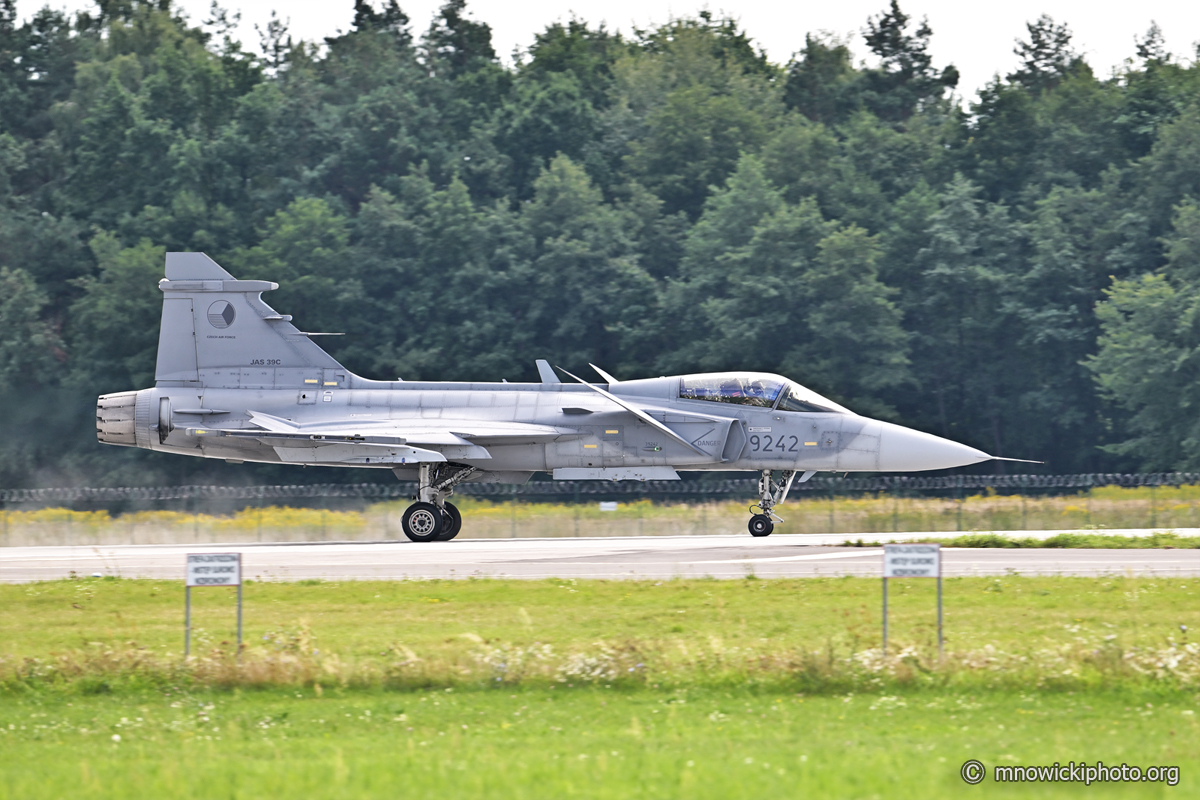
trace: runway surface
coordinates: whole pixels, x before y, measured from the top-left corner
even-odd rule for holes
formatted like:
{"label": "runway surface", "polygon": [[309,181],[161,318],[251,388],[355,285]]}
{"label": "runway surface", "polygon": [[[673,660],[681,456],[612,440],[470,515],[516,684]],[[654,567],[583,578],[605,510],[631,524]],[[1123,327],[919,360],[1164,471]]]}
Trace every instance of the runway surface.
{"label": "runway surface", "polygon": [[[97,574],[122,577],[182,579],[186,552],[242,552],[245,577],[263,580],[443,579],[490,578],[667,579],[678,577],[742,578],[752,574],[761,578],[791,577],[880,576],[883,548],[832,546],[848,536],[792,535],[755,539],[747,535],[568,539],[466,540],[419,544],[408,542],[203,545],[133,545],[0,548],[0,582],[15,583]],[[942,552],[944,576],[1002,575],[1014,572],[1029,575],[1077,575],[1200,576],[1200,550],[1004,549],[947,548]]]}

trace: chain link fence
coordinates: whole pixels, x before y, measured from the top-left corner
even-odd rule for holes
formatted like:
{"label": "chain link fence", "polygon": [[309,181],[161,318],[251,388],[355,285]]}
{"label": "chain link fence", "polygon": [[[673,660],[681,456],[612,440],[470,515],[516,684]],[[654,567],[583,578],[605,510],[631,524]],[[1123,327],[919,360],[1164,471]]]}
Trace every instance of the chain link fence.
{"label": "chain link fence", "polygon": [[[340,498],[380,501],[411,498],[418,488],[413,481],[388,484],[377,483],[234,486],[193,485],[157,487],[79,487],[0,490],[0,504],[79,504],[141,503],[171,501],[253,501]],[[817,492],[836,495],[865,492],[960,492],[964,490],[996,489],[1014,493],[1080,489],[1104,486],[1172,486],[1200,484],[1200,473],[1093,473],[1066,475],[994,475],[818,477],[793,485],[792,493]],[[658,481],[636,482],[572,481],[533,481],[523,485],[499,484],[459,484],[455,494],[498,500],[511,499],[527,500],[592,501],[601,496],[700,501],[755,497],[757,490],[757,479],[732,479],[711,481]]]}

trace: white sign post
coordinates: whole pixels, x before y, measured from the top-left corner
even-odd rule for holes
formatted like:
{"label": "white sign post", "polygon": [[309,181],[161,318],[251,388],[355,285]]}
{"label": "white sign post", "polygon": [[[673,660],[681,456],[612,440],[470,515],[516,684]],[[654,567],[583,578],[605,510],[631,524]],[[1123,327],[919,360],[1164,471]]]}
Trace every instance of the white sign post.
{"label": "white sign post", "polygon": [[888,578],[937,578],[937,607],[939,656],[943,654],[943,603],[940,544],[914,543],[911,544],[889,544],[884,546],[883,583],[883,653],[886,657],[888,634]]}
{"label": "white sign post", "polygon": [[191,553],[186,555],[185,608],[185,659],[190,653],[191,615],[190,591],[192,587],[224,587],[237,586],[237,641],[239,655],[241,648],[243,631],[241,561],[241,553]]}

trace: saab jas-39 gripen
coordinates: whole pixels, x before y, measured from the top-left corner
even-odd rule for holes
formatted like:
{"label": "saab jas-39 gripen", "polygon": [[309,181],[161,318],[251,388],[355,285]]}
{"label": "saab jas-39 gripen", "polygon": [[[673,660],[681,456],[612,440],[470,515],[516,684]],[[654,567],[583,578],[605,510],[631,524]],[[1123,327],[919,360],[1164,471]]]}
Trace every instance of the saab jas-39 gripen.
{"label": "saab jas-39 gripen", "polygon": [[261,293],[279,288],[275,282],[236,279],[204,253],[167,253],[165,278],[158,283],[164,297],[154,387],[98,397],[97,434],[101,442],[240,463],[246,461],[391,470],[398,479],[418,482],[418,495],[403,516],[403,532],[415,542],[453,539],[462,527],[461,515],[448,499],[461,482],[526,483],[535,472],[550,472],[556,480],[677,480],[679,470],[759,471],[759,495],[748,528],[754,536],[768,536],[779,519],[775,512],[795,481],[805,481],[818,471],[906,472],[958,467],[994,459],[980,450],[936,436],[859,415],[781,376],[748,372],[697,374],[622,381],[593,366],[603,382],[562,382],[546,360],[537,361],[540,384],[384,381],[368,380],[348,371],[285,316],[264,303]]}

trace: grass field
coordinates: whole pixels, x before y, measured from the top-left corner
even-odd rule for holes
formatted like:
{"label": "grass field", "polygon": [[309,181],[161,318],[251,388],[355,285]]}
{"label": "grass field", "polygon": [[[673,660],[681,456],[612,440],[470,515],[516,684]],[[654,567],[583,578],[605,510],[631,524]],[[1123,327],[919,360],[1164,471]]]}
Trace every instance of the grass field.
{"label": "grass field", "polygon": [[[576,690],[332,691],[164,692],[95,697],[29,696],[0,698],[0,798],[337,798],[833,798],[1078,797],[1187,797],[1200,791],[1200,734],[1193,695],[1119,691],[1083,694],[910,692],[822,696],[731,690]],[[958,768],[971,757],[988,765],[1048,765],[1056,761],[1179,767],[1179,784],[1075,785],[963,785]]]}
{"label": "grass field", "polygon": [[1072,785],[964,785],[958,767],[970,757],[990,767],[1078,762],[1180,767],[1180,783],[1091,786],[1099,796],[1192,796],[1200,787],[1200,648],[1187,638],[1200,624],[1200,579],[1012,577],[946,579],[946,658],[936,655],[933,582],[896,581],[891,592],[892,650],[886,660],[879,651],[879,582],[869,579],[606,581],[464,581],[252,583],[245,588],[247,647],[239,656],[233,646],[233,594],[222,590],[194,592],[198,657],[181,660],[182,588],[175,582],[85,579],[0,587],[0,797],[486,797],[539,798],[844,797],[1075,796],[1084,790]]}
{"label": "grass field", "polygon": [[[279,657],[331,684],[466,686],[486,682],[550,684],[585,662],[622,684],[734,685],[747,682],[795,684],[797,671],[838,681],[846,670],[821,664],[859,663],[880,647],[880,584],[877,579],[812,578],[787,580],[545,581],[508,580],[251,583],[244,588],[247,649],[240,662],[254,664]],[[1014,577],[945,579],[945,627],[949,661],[962,660],[956,679],[992,684],[992,669],[971,667],[972,659],[1059,659],[1081,685],[1124,674],[1116,665],[1129,663],[1129,655],[1192,647],[1196,657],[1181,659],[1179,670],[1200,667],[1200,645],[1188,644],[1189,631],[1200,631],[1200,579]],[[66,664],[64,675],[109,663],[119,677],[122,663],[132,658],[152,677],[157,665],[175,664],[182,649],[183,590],[179,582],[87,578],[0,587],[0,680],[35,658],[52,674],[56,663]],[[889,597],[893,652],[906,648],[925,661],[936,659],[935,587],[933,581],[894,581]],[[234,653],[234,594],[231,589],[193,591],[194,653],[220,664]]]}
{"label": "grass field", "polygon": [[[888,496],[831,497],[794,491],[789,502],[777,509],[786,521],[776,527],[777,534],[804,533],[886,534],[921,531],[944,532],[1150,528],[1200,528],[1200,486],[1175,487],[1100,487],[1086,493],[1053,497],[1029,497],[980,494],[959,500],[944,498],[900,498]],[[112,517],[107,513],[48,508],[34,511],[0,511],[0,545],[162,543],[278,541],[370,540],[401,538],[400,518],[408,502],[393,502],[371,505],[358,512],[305,508],[251,507],[229,515],[194,514],[171,511],[144,511]],[[647,500],[619,504],[615,512],[600,511],[598,504],[497,503],[469,498],[454,498],[465,516],[462,538],[609,536],[744,533],[750,496],[721,503],[655,504]]]}

